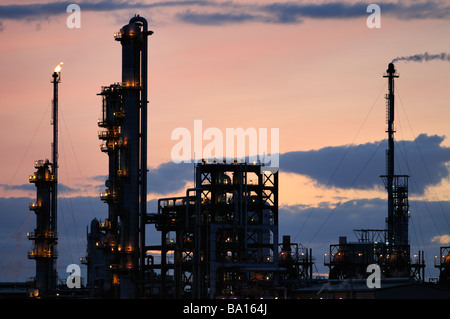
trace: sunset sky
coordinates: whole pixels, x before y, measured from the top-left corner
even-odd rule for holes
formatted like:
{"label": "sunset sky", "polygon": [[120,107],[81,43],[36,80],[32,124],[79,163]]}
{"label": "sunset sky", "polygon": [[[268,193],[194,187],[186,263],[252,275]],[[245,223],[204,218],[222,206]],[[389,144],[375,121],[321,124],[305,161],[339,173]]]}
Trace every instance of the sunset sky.
{"label": "sunset sky", "polygon": [[[178,128],[194,129],[194,120],[202,120],[203,129],[214,127],[224,132],[228,128],[278,128],[280,159],[280,235],[291,235],[292,240],[312,249],[316,262],[314,273],[326,273],[322,257],[341,235],[353,241],[355,228],[385,228],[387,194],[379,176],[385,173],[387,79],[382,77],[393,58],[415,55],[449,53],[450,5],[444,1],[378,1],[381,11],[381,28],[368,28],[366,7],[372,2],[291,0],[215,1],[80,1],[81,28],[67,28],[67,2],[2,0],[0,7],[0,57],[1,65],[0,150],[0,281],[22,281],[34,275],[34,262],[27,259],[27,251],[32,249],[25,233],[34,229],[35,217],[27,206],[35,197],[35,187],[27,181],[34,170],[34,160],[51,158],[51,75],[56,65],[63,60],[60,91],[59,245],[58,273],[65,279],[65,267],[85,255],[86,228],[92,218],[105,219],[108,211],[97,195],[104,189],[108,158],[99,148],[97,120],[101,111],[100,88],[121,80],[121,46],[112,36],[136,14],[146,18],[154,34],[149,39],[149,211],[155,213],[155,199],[182,194],[193,178],[193,164],[173,164],[170,151],[177,142],[170,139],[172,131]],[[410,235],[411,253],[425,250],[427,277],[438,277],[433,258],[439,254],[439,247],[450,244],[450,140],[450,59],[428,61],[399,61],[394,64],[400,76],[396,81],[396,108],[397,174],[410,174]]]}

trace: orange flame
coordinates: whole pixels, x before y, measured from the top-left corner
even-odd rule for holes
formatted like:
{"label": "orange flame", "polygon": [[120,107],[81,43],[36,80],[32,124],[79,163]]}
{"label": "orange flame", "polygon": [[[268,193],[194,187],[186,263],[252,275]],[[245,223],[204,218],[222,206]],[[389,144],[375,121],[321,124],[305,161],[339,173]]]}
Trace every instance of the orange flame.
{"label": "orange flame", "polygon": [[61,67],[63,64],[63,62],[60,62],[56,68],[55,67],[54,72],[60,72],[61,71]]}

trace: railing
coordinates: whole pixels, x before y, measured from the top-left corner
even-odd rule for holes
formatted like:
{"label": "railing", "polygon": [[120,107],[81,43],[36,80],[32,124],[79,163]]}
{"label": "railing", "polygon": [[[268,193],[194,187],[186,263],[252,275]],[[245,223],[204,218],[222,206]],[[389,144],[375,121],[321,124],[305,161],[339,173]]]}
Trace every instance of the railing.
{"label": "railing", "polygon": [[413,257],[411,259],[411,264],[414,265],[423,265],[424,263],[423,256],[422,259],[420,255],[413,255]]}
{"label": "railing", "polygon": [[108,122],[106,121],[100,120],[100,118],[97,122],[98,126],[100,127],[104,127],[108,126]]}
{"label": "railing", "polygon": [[27,232],[27,238],[31,240],[35,239],[36,237],[35,232]]}
{"label": "railing", "polygon": [[140,83],[138,82],[134,82],[135,81],[131,82],[122,82],[122,87],[125,88],[141,89]]}
{"label": "railing", "polygon": [[122,147],[123,147],[123,143],[124,145],[122,138],[114,136],[106,137],[106,133],[101,139],[105,139],[114,138],[114,140],[110,140],[106,143],[102,143],[100,146],[101,151],[104,152],[113,151]]}
{"label": "railing", "polygon": [[105,193],[101,193],[100,195],[100,199],[103,201],[108,201],[113,200],[117,197],[116,196],[113,192],[112,194],[108,189]]}
{"label": "railing", "polygon": [[44,160],[37,160],[36,162],[35,160],[34,166],[35,164],[35,168],[39,168],[43,166],[45,162]]}
{"label": "railing", "polygon": [[27,235],[28,239],[32,240],[40,238],[43,239],[57,239],[57,233],[56,233],[53,231],[49,230],[42,233],[40,233],[35,230],[36,231],[28,232],[27,231]]}
{"label": "railing", "polygon": [[38,176],[34,174],[29,176],[29,182],[31,183],[41,181],[54,182],[55,180],[55,176],[52,174],[47,175],[47,174],[44,176]]}
{"label": "railing", "polygon": [[435,267],[450,267],[450,259],[448,259],[448,256],[435,256],[434,263]]}
{"label": "railing", "polygon": [[98,138],[101,139],[116,138],[120,136],[120,134],[119,130],[108,130],[104,131],[98,131]]}
{"label": "railing", "polygon": [[29,209],[35,211],[41,208],[42,206],[39,204],[35,202],[33,202],[29,204]]}
{"label": "railing", "polygon": [[118,126],[123,118],[125,117],[125,113],[123,111],[113,112],[113,119],[108,119],[103,116],[103,118],[97,120],[97,123],[99,127],[109,127]]}
{"label": "railing", "polygon": [[56,251],[53,252],[49,250],[47,250],[39,251],[35,249],[33,250],[28,252],[28,257],[29,259],[42,258],[56,258],[57,256],[57,255]]}
{"label": "railing", "polygon": [[111,198],[111,194],[109,193],[102,193],[100,194],[100,198],[102,201],[106,201]]}

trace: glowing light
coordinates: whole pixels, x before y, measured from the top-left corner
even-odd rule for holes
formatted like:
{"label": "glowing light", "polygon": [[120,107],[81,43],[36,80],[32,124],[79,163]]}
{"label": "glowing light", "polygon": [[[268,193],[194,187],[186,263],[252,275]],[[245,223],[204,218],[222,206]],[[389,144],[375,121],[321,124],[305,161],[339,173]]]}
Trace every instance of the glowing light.
{"label": "glowing light", "polygon": [[61,71],[61,68],[63,64],[63,62],[61,62],[55,67],[54,72],[58,72],[57,73]]}

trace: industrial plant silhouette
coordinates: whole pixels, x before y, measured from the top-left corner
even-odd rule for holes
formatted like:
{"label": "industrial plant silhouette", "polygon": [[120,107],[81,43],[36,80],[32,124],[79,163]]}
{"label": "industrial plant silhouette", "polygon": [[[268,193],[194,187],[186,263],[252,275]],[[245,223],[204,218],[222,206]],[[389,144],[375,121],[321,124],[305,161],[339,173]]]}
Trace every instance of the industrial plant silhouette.
{"label": "industrial plant silhouette", "polygon": [[[61,69],[56,69],[52,75],[53,91],[53,137],[51,161],[35,161],[36,171],[28,180],[36,186],[36,201],[29,205],[36,216],[36,227],[27,236],[35,244],[27,256],[35,261],[36,271],[34,280],[3,296],[48,299],[55,298],[184,299],[251,298],[333,298],[450,297],[450,247],[442,247],[437,265],[441,275],[438,283],[425,283],[423,251],[411,257],[408,229],[409,223],[408,176],[394,174],[394,82],[398,75],[393,63],[389,63],[385,74],[389,87],[386,95],[388,147],[386,153],[386,173],[380,177],[387,191],[386,229],[359,229],[354,231],[358,236],[357,242],[348,242],[346,236],[340,236],[338,244],[332,244],[324,262],[329,269],[329,279],[313,278],[313,266],[317,261],[313,258],[312,249],[291,241],[290,235],[279,234],[279,172],[264,168],[264,164],[238,161],[202,161],[195,164],[195,187],[187,189],[184,196],[158,199],[157,212],[147,213],[147,176],[148,38],[153,32],[149,31],[146,19],[136,15],[114,36],[122,49],[122,80],[101,88],[101,117],[98,122],[101,151],[105,153],[109,169],[104,191],[100,196],[107,209],[104,220],[93,219],[89,227],[86,256],[80,256],[87,270],[87,277],[79,288],[72,289],[59,282],[56,270],[58,234],[57,230],[58,162],[58,85],[61,79]],[[379,267],[381,288],[370,288],[367,284],[368,266],[374,264]],[[146,244],[146,227],[153,227],[161,235],[158,243]]]}

